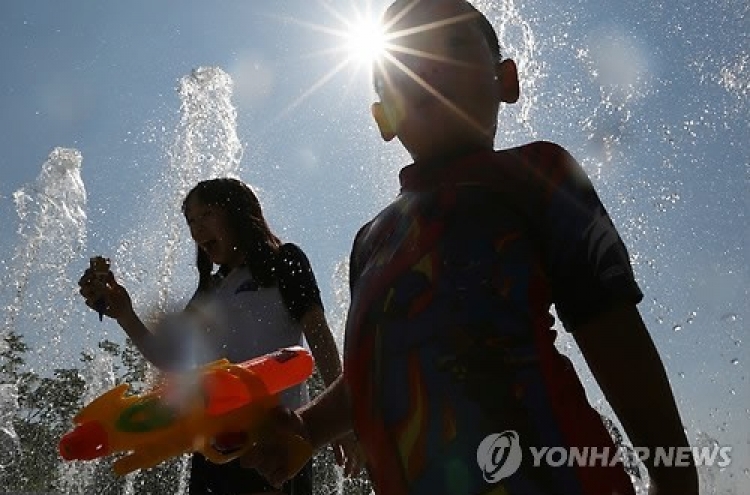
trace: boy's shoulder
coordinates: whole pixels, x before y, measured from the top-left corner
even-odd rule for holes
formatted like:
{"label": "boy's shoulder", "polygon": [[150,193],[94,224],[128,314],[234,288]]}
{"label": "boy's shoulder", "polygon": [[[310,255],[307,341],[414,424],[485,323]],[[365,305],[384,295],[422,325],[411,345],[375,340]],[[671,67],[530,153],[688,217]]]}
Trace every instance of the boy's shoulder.
{"label": "boy's shoulder", "polygon": [[532,150],[535,151],[542,151],[553,152],[565,150],[562,146],[554,142],[546,140],[537,140],[520,145],[512,148],[508,148],[507,151],[517,150],[526,151]]}
{"label": "boy's shoulder", "polygon": [[469,183],[494,188],[499,188],[511,194],[516,188],[531,188],[546,190],[578,171],[581,167],[566,149],[560,145],[549,141],[535,141],[515,147],[481,152],[467,156],[456,161],[442,171],[443,177],[434,182]]}
{"label": "boy's shoulder", "polygon": [[569,164],[573,159],[569,152],[562,146],[556,143],[549,141],[540,140],[532,142],[512,148],[504,149],[496,151],[497,155],[513,157],[529,165],[550,166]]}
{"label": "boy's shoulder", "polygon": [[562,146],[556,143],[548,141],[536,141],[516,147],[497,151],[497,162],[505,165],[504,170],[507,175],[514,175],[525,183],[534,185],[542,191],[554,190],[563,183],[573,178],[577,180],[585,179],[585,173],[576,159]]}

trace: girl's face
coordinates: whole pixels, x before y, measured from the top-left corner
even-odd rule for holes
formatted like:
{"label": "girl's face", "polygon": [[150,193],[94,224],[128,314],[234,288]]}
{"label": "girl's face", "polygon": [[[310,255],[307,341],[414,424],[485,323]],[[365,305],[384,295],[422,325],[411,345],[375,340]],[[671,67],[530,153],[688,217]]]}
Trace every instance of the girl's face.
{"label": "girl's face", "polygon": [[198,199],[193,198],[188,201],[185,210],[185,216],[191,235],[197,246],[207,254],[212,263],[219,265],[226,265],[233,268],[242,264],[244,260],[237,246],[236,238],[229,227],[224,209],[214,205],[207,205]]}

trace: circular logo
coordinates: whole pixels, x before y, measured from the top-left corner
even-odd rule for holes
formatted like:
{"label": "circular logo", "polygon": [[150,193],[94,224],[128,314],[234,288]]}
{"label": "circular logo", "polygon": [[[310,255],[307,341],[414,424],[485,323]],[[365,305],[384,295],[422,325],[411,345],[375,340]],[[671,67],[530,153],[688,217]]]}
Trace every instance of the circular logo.
{"label": "circular logo", "polygon": [[484,480],[490,483],[496,483],[501,480],[510,476],[519,468],[522,460],[522,451],[520,445],[518,433],[512,430],[506,430],[506,431],[489,435],[483,439],[477,450],[477,462],[483,473]]}

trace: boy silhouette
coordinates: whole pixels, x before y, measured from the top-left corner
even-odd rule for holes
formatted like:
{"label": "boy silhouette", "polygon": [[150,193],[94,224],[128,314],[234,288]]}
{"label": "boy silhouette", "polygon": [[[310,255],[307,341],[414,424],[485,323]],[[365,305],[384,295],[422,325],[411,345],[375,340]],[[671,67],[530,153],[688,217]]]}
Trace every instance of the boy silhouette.
{"label": "boy silhouette", "polygon": [[[645,448],[689,446],[662,363],[636,306],[643,297],[633,275],[625,247],[584,171],[566,150],[551,142],[536,142],[506,150],[493,150],[499,105],[517,102],[520,87],[514,61],[501,58],[497,35],[485,16],[465,0],[398,0],[385,11],[384,23],[389,41],[389,52],[374,66],[374,82],[379,99],[371,109],[384,141],[399,140],[415,161],[400,171],[400,195],[357,233],[350,258],[351,304],[347,320],[343,376],[308,406],[279,415],[279,424],[301,433],[317,449],[353,428],[367,457],[368,472],[378,495],[577,494],[633,494],[633,486],[621,462],[611,462],[616,448],[598,413],[590,406],[572,364],[556,350],[551,307],[575,339],[591,371],[635,446]],[[646,463],[654,493],[697,494],[697,475],[693,464],[678,469]],[[283,447],[267,443],[257,446],[243,459],[277,484],[287,477]],[[543,456],[536,466],[530,448],[597,449],[599,461],[590,466],[552,465]],[[523,459],[511,474],[500,470],[512,447],[519,448]],[[501,436],[488,452],[482,452],[483,440],[496,433]]]}

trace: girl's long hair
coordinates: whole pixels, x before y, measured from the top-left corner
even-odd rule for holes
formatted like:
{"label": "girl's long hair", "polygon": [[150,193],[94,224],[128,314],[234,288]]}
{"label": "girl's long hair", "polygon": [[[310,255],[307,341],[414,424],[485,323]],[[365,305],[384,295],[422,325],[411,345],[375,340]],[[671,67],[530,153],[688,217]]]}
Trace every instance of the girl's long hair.
{"label": "girl's long hair", "polygon": [[[206,205],[220,208],[225,212],[227,224],[234,234],[238,242],[238,248],[244,256],[244,260],[257,282],[264,287],[273,286],[276,282],[275,260],[282,241],[273,233],[265,220],[259,200],[251,188],[241,181],[233,178],[217,178],[199,182],[185,197],[181,208],[184,214],[189,201],[195,199]],[[206,253],[196,245],[196,264],[199,274],[199,281],[196,294],[203,292],[211,287],[213,264]]]}

